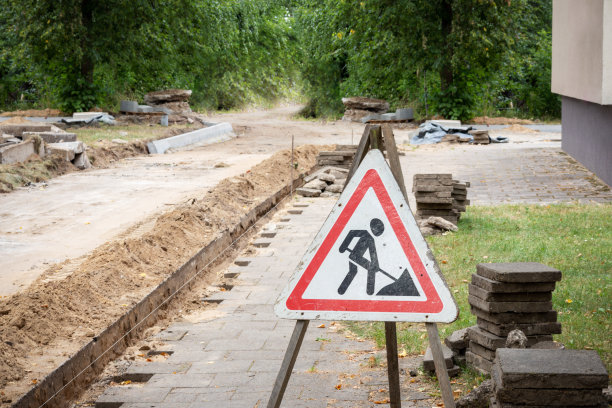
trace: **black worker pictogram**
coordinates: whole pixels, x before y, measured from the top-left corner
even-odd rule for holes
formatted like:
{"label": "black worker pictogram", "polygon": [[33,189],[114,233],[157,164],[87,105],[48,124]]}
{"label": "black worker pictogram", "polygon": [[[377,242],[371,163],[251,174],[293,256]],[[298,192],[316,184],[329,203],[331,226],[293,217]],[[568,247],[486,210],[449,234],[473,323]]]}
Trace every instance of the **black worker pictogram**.
{"label": "black worker pictogram", "polygon": [[[338,288],[338,294],[343,295],[351,284],[358,272],[360,267],[367,271],[366,293],[370,296],[374,294],[376,278],[376,273],[381,273],[394,281],[394,282],[382,288],[376,295],[395,296],[418,296],[419,293],[406,267],[401,275],[398,279],[380,268],[378,254],[376,249],[375,238],[381,236],[385,229],[384,224],[380,219],[375,218],[370,221],[370,227],[371,233],[367,230],[350,230],[346,237],[340,246],[339,251],[341,253],[349,252],[349,271]],[[350,249],[350,245],[355,238],[359,238],[353,249]]]}

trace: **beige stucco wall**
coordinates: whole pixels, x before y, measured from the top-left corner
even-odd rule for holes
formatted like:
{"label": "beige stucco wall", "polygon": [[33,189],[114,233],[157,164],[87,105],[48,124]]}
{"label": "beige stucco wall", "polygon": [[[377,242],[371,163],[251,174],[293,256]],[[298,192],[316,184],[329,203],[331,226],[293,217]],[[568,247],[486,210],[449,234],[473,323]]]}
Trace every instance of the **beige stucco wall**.
{"label": "beige stucco wall", "polygon": [[552,80],[551,88],[553,92],[566,96],[600,104],[612,104],[612,0],[553,0],[553,39],[552,62]]}

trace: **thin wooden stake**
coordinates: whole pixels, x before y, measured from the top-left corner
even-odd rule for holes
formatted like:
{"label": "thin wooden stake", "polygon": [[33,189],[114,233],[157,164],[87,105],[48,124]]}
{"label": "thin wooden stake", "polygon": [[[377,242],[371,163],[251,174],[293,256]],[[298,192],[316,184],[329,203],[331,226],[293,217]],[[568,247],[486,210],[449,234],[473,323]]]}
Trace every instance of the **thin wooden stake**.
{"label": "thin wooden stake", "polygon": [[290,200],[294,199],[293,198],[293,188],[294,180],[293,176],[294,172],[294,135],[292,135],[291,146],[291,171],[290,190]]}
{"label": "thin wooden stake", "polygon": [[442,348],[436,323],[426,323],[430,347],[434,361],[436,373],[441,390],[445,408],[455,408],[455,404],[446,365],[443,354]]}
{"label": "thin wooden stake", "polygon": [[297,320],[293,333],[291,337],[280,369],[276,379],[272,393],[268,402],[267,408],[279,408],[296,360],[310,320]]}
{"label": "thin wooden stake", "polygon": [[390,405],[391,408],[401,408],[401,395],[399,374],[398,351],[396,331],[396,322],[385,322],[386,353],[387,355],[388,379],[389,383]]}

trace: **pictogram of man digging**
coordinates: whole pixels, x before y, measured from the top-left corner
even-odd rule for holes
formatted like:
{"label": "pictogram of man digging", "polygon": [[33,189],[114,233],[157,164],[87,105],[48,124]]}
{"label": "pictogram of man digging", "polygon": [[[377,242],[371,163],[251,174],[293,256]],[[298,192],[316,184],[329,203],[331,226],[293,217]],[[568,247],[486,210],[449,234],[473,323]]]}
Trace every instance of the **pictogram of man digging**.
{"label": "pictogram of man digging", "polygon": [[[375,218],[370,221],[370,227],[371,233],[367,230],[350,230],[346,237],[340,246],[339,251],[341,253],[349,252],[349,270],[338,289],[338,294],[343,295],[351,284],[358,272],[360,267],[367,271],[367,277],[366,292],[369,296],[374,294],[376,278],[376,273],[381,273],[394,281],[394,282],[382,288],[376,295],[397,296],[418,296],[419,293],[413,282],[408,270],[405,268],[400,278],[396,278],[380,268],[375,242],[375,237],[380,237],[383,233],[385,228],[383,223],[379,218]],[[348,248],[355,238],[359,238],[353,249]],[[364,256],[368,252],[369,259]]]}

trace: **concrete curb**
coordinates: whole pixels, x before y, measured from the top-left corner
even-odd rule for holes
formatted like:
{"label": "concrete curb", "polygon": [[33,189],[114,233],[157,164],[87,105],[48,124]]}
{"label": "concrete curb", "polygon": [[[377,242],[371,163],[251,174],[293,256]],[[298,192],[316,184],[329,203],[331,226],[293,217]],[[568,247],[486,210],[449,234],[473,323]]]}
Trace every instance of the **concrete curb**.
{"label": "concrete curb", "polygon": [[199,144],[210,144],[228,140],[235,136],[231,124],[225,122],[215,124],[215,125],[179,135],[163,139],[150,142],[147,145],[150,154],[163,154],[169,149],[182,147],[198,143]]}
{"label": "concrete curb", "polygon": [[[216,256],[286,196],[291,192],[290,186],[286,185],[263,201],[242,217],[234,227],[224,231],[154,289],[142,300],[47,376],[10,407],[15,408],[38,408],[56,393],[60,393],[44,406],[48,408],[66,406],[66,401],[74,400],[81,392],[87,388],[94,378],[102,372],[107,363],[121,354],[129,345],[131,340],[138,337],[141,332],[156,322],[155,318],[139,327],[123,339],[122,336],[130,330],[156,308],[170,295],[191,278]],[[302,184],[306,174],[301,174],[293,181],[293,191]],[[82,371],[81,375],[60,392],[61,388]],[[104,355],[106,349],[111,349]]]}

